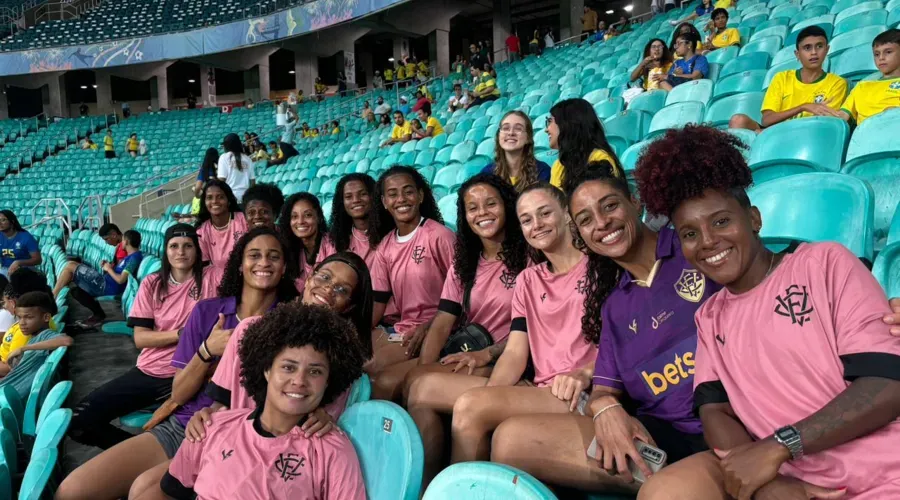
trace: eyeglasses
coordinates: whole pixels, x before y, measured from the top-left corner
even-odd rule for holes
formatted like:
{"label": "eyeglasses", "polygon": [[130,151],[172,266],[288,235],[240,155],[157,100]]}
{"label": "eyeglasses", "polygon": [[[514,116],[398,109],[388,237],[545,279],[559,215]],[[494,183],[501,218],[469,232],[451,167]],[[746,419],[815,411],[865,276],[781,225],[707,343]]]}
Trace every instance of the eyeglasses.
{"label": "eyeglasses", "polygon": [[507,134],[524,134],[526,130],[524,126],[520,125],[515,125],[513,126],[509,125],[505,125],[500,128],[500,132]]}
{"label": "eyeglasses", "polygon": [[313,281],[319,286],[331,288],[334,294],[345,299],[349,298],[352,292],[353,291],[344,285],[336,284],[335,283],[332,275],[320,272],[313,274]]}

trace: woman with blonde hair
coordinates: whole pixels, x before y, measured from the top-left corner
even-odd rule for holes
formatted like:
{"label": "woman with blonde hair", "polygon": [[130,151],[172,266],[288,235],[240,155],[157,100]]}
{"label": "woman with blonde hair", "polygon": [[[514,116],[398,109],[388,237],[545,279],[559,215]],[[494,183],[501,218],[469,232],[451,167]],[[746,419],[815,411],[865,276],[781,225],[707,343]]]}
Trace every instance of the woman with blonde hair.
{"label": "woman with blonde hair", "polygon": [[510,182],[520,192],[529,186],[539,181],[549,182],[551,170],[548,164],[536,159],[534,153],[534,132],[532,124],[528,116],[521,111],[516,110],[506,113],[501,121],[495,140],[494,162],[483,168],[482,173],[492,173]]}

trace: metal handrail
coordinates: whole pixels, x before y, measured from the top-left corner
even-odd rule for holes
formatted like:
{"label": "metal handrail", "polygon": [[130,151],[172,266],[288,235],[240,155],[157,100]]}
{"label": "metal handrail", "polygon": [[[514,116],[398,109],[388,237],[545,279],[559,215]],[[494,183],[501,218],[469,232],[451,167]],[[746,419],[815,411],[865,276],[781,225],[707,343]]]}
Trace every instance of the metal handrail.
{"label": "metal handrail", "polygon": [[[60,218],[64,224],[64,229],[68,231],[68,235],[71,235],[71,210],[62,198],[43,198],[34,205],[31,210],[31,221],[36,220],[36,212],[41,206],[46,208],[45,216],[41,217],[38,223],[33,223],[32,228],[47,220],[55,218]],[[63,214],[57,213],[61,206],[64,210]]]}
{"label": "metal handrail", "polygon": [[55,215],[54,216],[44,217],[39,221],[33,223],[25,229],[31,232],[38,227],[44,224],[49,224],[57,221],[63,230],[64,236],[64,241],[68,241],[71,237],[72,230],[70,225],[62,215]]}
{"label": "metal handrail", "polygon": [[[104,214],[104,210],[101,196],[97,195],[88,195],[81,203],[78,208],[77,217],[78,223],[78,227],[82,229],[98,229],[103,224]],[[89,215],[84,216],[85,204]],[[89,223],[96,222],[96,228]],[[96,211],[92,210],[96,206]]]}

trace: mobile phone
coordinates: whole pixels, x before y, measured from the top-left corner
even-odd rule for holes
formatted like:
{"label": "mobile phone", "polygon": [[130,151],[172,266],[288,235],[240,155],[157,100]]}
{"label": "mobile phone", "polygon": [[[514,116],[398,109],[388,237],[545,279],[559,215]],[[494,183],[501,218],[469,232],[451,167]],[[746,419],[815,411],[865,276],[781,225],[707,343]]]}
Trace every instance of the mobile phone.
{"label": "mobile phone", "polygon": [[[662,450],[637,439],[634,442],[636,448],[652,472],[655,473],[665,466],[667,458],[667,454]],[[646,478],[630,457],[628,459],[628,468],[632,475],[635,481],[641,484],[645,482]],[[595,437],[586,451],[587,457],[597,460],[597,442]]]}
{"label": "mobile phone", "polygon": [[403,341],[403,335],[399,333],[390,333],[387,338],[389,343],[399,343]]}

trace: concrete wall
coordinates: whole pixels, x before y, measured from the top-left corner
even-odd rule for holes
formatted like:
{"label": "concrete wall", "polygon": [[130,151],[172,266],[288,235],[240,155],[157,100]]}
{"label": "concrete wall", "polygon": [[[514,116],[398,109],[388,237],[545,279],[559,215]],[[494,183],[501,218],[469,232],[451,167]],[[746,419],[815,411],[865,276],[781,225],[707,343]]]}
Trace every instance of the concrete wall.
{"label": "concrete wall", "polygon": [[[110,222],[115,224],[123,231],[130,229],[135,225],[139,217],[159,218],[168,206],[172,204],[181,204],[188,203],[193,197],[189,187],[194,183],[190,182],[197,177],[195,172],[153,188],[147,193],[137,195],[113,206],[109,210]],[[154,196],[161,191],[172,191],[162,196]],[[142,203],[145,211],[141,214]]]}

